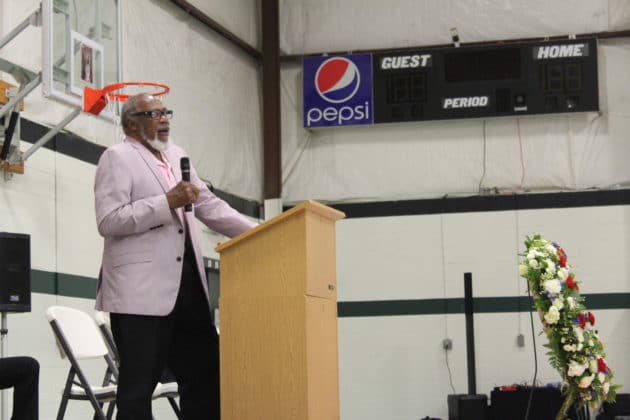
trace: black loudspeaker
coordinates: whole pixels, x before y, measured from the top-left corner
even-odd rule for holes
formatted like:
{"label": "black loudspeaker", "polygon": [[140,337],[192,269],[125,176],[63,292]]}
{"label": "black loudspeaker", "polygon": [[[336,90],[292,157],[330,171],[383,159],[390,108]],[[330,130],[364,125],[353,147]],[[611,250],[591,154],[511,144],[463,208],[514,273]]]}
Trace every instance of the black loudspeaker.
{"label": "black loudspeaker", "polygon": [[615,416],[630,416],[630,394],[624,394],[620,393],[616,395],[616,399],[615,403],[603,403],[603,408],[604,414],[614,417]]}
{"label": "black loudspeaker", "polygon": [[488,420],[488,409],[487,396],[483,394],[472,395],[462,394],[452,394],[447,396],[449,420]]}
{"label": "black loudspeaker", "polygon": [[12,233],[0,232],[0,312],[31,312],[31,270],[30,247],[30,235]]}
{"label": "black loudspeaker", "polygon": [[[519,386],[512,390],[506,391],[496,388],[491,393],[491,415],[493,420],[505,420],[524,419],[531,391],[531,387]],[[563,402],[563,397],[558,388],[547,388],[537,387],[534,391],[529,412],[529,420],[554,420]],[[574,407],[569,409],[568,417],[574,419],[578,417]]]}

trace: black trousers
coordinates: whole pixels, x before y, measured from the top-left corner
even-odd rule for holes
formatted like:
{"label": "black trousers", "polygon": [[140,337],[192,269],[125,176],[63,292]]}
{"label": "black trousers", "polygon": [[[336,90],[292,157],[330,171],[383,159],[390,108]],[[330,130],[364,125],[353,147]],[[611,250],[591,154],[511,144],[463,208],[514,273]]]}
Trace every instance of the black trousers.
{"label": "black trousers", "polygon": [[168,316],[150,316],[127,314],[110,314],[112,331],[120,356],[117,403],[117,420],[152,420],[151,395],[165,367],[170,368],[178,382],[182,415],[185,420],[220,420],[219,363],[219,339],[213,323],[208,301],[202,287],[194,256],[194,252],[187,237],[180,290],[173,310]]}
{"label": "black trousers", "polygon": [[13,396],[13,411],[12,420],[38,420],[38,393],[39,371],[39,363],[34,359],[30,357],[9,357],[0,359],[0,389],[14,387]]}

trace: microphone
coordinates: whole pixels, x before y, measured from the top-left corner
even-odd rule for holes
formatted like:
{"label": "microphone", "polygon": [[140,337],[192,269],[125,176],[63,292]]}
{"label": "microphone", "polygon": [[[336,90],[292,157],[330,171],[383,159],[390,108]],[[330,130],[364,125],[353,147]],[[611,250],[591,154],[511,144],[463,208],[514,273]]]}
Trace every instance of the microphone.
{"label": "microphone", "polygon": [[[190,182],[190,165],[189,158],[187,157],[182,157],[180,161],[180,165],[182,176],[182,180],[188,182]],[[185,211],[187,212],[191,212],[192,210],[192,204],[186,204],[185,207]]]}

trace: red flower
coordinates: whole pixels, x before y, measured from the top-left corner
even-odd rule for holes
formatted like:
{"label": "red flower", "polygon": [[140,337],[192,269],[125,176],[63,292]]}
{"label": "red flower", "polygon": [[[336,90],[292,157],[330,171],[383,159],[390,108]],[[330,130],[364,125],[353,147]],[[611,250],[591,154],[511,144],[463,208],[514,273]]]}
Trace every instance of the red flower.
{"label": "red flower", "polygon": [[607,365],[604,360],[605,359],[599,358],[597,360],[598,367],[598,371],[600,372],[607,373],[608,369],[609,369]]}
{"label": "red flower", "polygon": [[565,268],[566,266],[566,261],[567,263],[566,256],[562,254],[559,257],[559,263],[560,267]]}
{"label": "red flower", "polygon": [[590,324],[593,325],[595,324],[595,318],[593,313],[592,312],[588,312],[587,314],[589,321]]}
{"label": "red flower", "polygon": [[578,314],[578,318],[581,328],[583,329],[585,328],[586,320],[586,319],[582,313]]}
{"label": "red flower", "polygon": [[577,285],[575,282],[572,274],[570,274],[567,279],[567,286],[572,289],[576,288],[574,289],[580,290],[578,289],[577,289]]}

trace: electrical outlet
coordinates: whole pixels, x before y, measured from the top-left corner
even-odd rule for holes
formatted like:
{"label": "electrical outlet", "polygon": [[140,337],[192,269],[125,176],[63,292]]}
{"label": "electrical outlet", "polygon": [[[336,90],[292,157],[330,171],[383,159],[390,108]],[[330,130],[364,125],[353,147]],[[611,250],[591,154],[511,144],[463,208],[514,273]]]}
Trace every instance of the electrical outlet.
{"label": "electrical outlet", "polygon": [[444,350],[452,350],[452,348],[453,344],[451,339],[447,338],[444,338],[442,342],[442,346]]}
{"label": "electrical outlet", "polygon": [[525,342],[524,335],[522,334],[518,334],[517,337],[517,346],[519,347],[523,347],[525,346]]}

